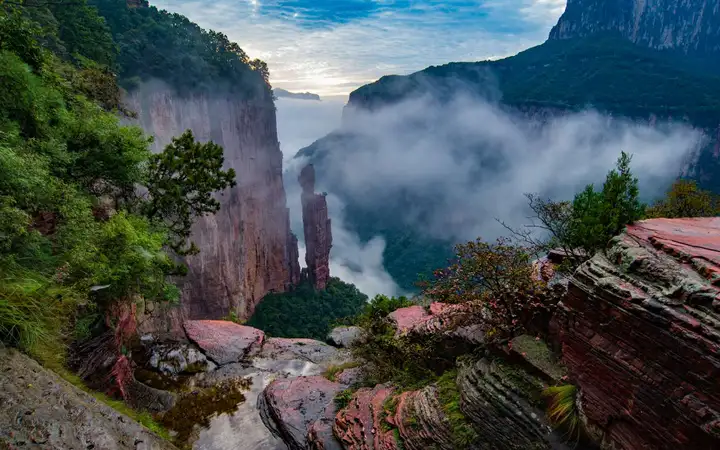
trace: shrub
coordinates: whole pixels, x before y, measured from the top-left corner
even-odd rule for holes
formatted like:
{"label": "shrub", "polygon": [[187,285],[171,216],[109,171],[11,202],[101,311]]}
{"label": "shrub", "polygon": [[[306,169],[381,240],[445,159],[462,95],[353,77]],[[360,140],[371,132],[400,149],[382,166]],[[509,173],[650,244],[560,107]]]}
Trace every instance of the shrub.
{"label": "shrub", "polygon": [[651,207],[647,209],[646,216],[650,218],[662,217],[667,218],[704,217],[711,217],[720,215],[720,196],[716,195],[711,192],[699,189],[695,181],[689,180],[677,180],[670,188],[664,198],[655,202]]}
{"label": "shrub", "polygon": [[576,441],[580,435],[580,421],[576,403],[577,388],[573,385],[564,385],[560,386],[549,387],[543,391],[542,395],[547,399],[548,403],[547,414],[549,419],[554,427],[566,430],[568,437],[574,437]]}

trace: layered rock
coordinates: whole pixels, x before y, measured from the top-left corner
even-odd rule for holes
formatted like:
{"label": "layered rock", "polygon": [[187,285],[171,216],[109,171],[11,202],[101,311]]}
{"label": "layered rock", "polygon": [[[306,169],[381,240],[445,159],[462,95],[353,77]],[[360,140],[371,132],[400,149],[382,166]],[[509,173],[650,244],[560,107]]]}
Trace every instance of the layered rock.
{"label": "layered rock", "polygon": [[395,450],[400,449],[392,431],[385,423],[388,413],[385,409],[385,403],[392,395],[393,389],[387,386],[379,385],[372,389],[366,388],[361,389],[356,392],[348,405],[337,414],[333,428],[335,434],[346,450]]}
{"label": "layered rock", "polygon": [[121,414],[42,367],[36,362],[14,350],[0,348],[0,418],[0,448],[104,449],[111,450],[168,450],[176,448],[128,417]]}
{"label": "layered rock", "polygon": [[566,10],[550,34],[550,39],[565,39],[588,36],[600,32],[613,32],[618,33],[635,43],[657,49],[676,49],[686,53],[695,53],[709,55],[720,53],[720,9],[716,0],[657,0],[653,1],[641,0],[568,0]]}
{"label": "layered rock", "polygon": [[404,447],[408,450],[423,450],[429,448],[436,448],[440,450],[454,450],[454,437],[452,431],[448,425],[448,421],[439,404],[436,386],[429,386],[418,391],[405,392],[398,396],[396,413],[387,420],[397,427]]}
{"label": "layered rock", "polygon": [[708,219],[658,219],[639,222],[613,241],[608,252],[598,254],[578,269],[571,280],[565,304],[566,316],[561,325],[562,354],[571,377],[581,390],[581,404],[589,429],[608,449],[641,449],[718,448],[720,444],[720,317],[720,218]]}
{"label": "layered rock", "polygon": [[327,201],[324,194],[315,194],[315,172],[312,164],[303,168],[298,179],[302,189],[301,200],[306,253],[306,265],[309,279],[316,289],[325,289],[329,278],[329,256],[332,243],[331,222],[328,215]]}
{"label": "layered rock", "polygon": [[255,100],[242,100],[229,96],[189,95],[181,96],[163,86],[145,85],[128,97],[128,107],[137,113],[139,123],[147,133],[154,137],[154,151],[160,151],[174,138],[190,128],[198,140],[205,142],[211,140],[224,147],[225,167],[236,170],[237,186],[217,196],[222,208],[217,214],[199,218],[193,228],[192,240],[200,247],[200,253],[187,258],[189,273],[184,280],[180,311],[150,314],[141,319],[143,331],[178,331],[183,319],[218,319],[232,312],[242,319],[248,318],[259,301],[269,292],[281,292],[299,280],[299,265],[297,259],[297,242],[291,232],[282,175],[282,156],[277,138],[275,110],[270,96],[259,94]]}

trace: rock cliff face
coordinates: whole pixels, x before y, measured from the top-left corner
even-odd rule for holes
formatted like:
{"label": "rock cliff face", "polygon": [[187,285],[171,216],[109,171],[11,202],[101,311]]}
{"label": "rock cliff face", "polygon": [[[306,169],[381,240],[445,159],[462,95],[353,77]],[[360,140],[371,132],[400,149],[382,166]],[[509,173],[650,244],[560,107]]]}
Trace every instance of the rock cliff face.
{"label": "rock cliff face", "polygon": [[325,195],[315,193],[315,171],[312,164],[303,168],[299,176],[299,182],[302,188],[302,210],[306,252],[306,261],[309,279],[316,289],[325,289],[329,278],[329,256],[332,243],[331,222],[328,216],[328,210]]}
{"label": "rock cliff face", "polygon": [[565,39],[585,36],[604,31],[618,32],[625,37],[635,43],[657,49],[676,49],[688,54],[717,54],[720,50],[720,4],[715,0],[568,0],[566,11],[550,34],[550,39]]}
{"label": "rock cliff face", "polygon": [[181,319],[218,319],[233,311],[239,318],[248,318],[261,298],[269,292],[280,292],[299,281],[299,267],[297,259],[297,240],[291,233],[282,176],[282,156],[277,137],[275,111],[270,98],[245,101],[226,96],[191,95],[182,97],[164,88],[151,88],[148,84],[129,96],[128,107],[138,113],[138,121],[145,131],[155,137],[154,148],[158,152],[175,137],[189,128],[200,141],[211,140],[223,146],[226,168],[233,168],[237,174],[237,186],[224,192],[218,198],[222,207],[217,214],[199,219],[194,226],[192,238],[201,250],[199,254],[188,258],[189,273],[183,287],[181,310],[157,315],[165,321],[146,318],[144,328],[148,330],[164,328],[178,332]]}
{"label": "rock cliff face", "polygon": [[581,403],[589,428],[606,449],[706,449],[720,447],[720,317],[720,218],[708,219],[659,219],[639,222],[613,241],[612,246],[605,254],[599,253],[578,269],[571,280],[565,304],[567,312],[561,331],[563,359],[581,392]]}

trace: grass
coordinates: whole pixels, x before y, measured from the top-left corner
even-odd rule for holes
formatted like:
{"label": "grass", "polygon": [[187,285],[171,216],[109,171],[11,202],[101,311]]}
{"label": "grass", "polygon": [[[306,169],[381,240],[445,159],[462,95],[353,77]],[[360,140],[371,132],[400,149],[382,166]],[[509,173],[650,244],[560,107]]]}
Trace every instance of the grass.
{"label": "grass", "polygon": [[472,427],[460,407],[460,393],[456,382],[457,374],[457,370],[453,369],[445,372],[438,380],[436,384],[438,391],[438,398],[442,409],[448,421],[453,437],[455,448],[467,448],[477,441],[479,437],[477,433]]}
{"label": "grass", "polygon": [[338,374],[347,369],[355,368],[360,366],[360,363],[357,361],[353,361],[345,363],[338,365],[332,365],[327,368],[322,376],[333,382],[337,382],[336,378]]}
{"label": "grass", "polygon": [[349,404],[355,392],[355,389],[350,388],[342,391],[337,394],[334,399],[335,404],[338,410],[346,408]]}
{"label": "grass", "polygon": [[541,395],[548,400],[547,416],[554,427],[566,430],[569,438],[575,437],[575,440],[579,439],[580,433],[580,420],[576,402],[577,390],[576,386],[568,384],[569,385],[555,386],[546,388]]}

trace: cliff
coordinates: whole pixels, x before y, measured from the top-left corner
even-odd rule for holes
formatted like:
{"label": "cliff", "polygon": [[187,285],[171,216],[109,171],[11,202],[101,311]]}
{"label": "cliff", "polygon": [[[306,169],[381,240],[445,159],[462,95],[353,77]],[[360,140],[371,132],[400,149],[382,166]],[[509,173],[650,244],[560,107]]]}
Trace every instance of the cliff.
{"label": "cliff", "polygon": [[[291,232],[282,175],[282,156],[277,139],[275,109],[270,99],[238,100],[231,96],[199,94],[181,96],[166,88],[151,88],[147,85],[129,95],[128,106],[138,114],[139,123],[146,132],[154,137],[154,151],[160,151],[176,136],[189,128],[200,141],[212,140],[224,148],[225,166],[236,171],[237,186],[218,195],[222,207],[217,214],[200,218],[194,225],[192,239],[200,249],[200,253],[187,258],[189,272],[182,285],[181,311],[163,314],[172,319],[169,328],[177,331],[180,319],[218,319],[233,311],[240,319],[251,316],[257,303],[269,292],[282,292],[299,281],[299,267],[297,259],[297,240]],[[147,323],[146,330],[168,325]]]}
{"label": "cliff", "polygon": [[298,179],[302,189],[301,199],[306,252],[306,260],[308,276],[314,287],[319,290],[326,288],[329,277],[329,256],[332,243],[331,222],[328,216],[328,210],[325,195],[315,193],[315,171],[312,164],[303,168]]}
{"label": "cliff", "polygon": [[675,49],[687,54],[712,55],[720,52],[720,6],[716,0],[582,0],[568,0],[566,10],[550,34],[550,39],[567,39],[587,36],[600,32],[615,32],[637,44],[657,49]]}
{"label": "cliff", "polygon": [[720,442],[720,362],[720,317],[718,310],[720,299],[720,218],[708,219],[657,219],[640,222],[615,239],[607,252],[598,254],[577,270],[570,282],[561,334],[563,360],[581,392],[580,401],[589,430],[608,448],[628,450],[650,448],[662,450],[719,448]]}

